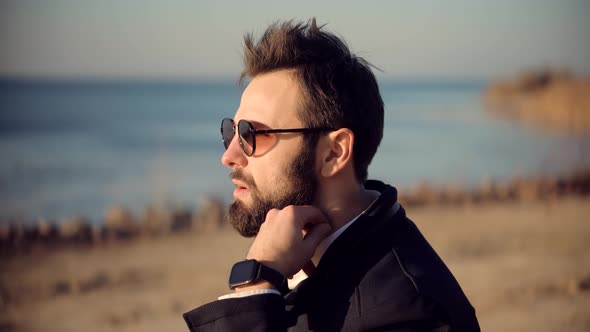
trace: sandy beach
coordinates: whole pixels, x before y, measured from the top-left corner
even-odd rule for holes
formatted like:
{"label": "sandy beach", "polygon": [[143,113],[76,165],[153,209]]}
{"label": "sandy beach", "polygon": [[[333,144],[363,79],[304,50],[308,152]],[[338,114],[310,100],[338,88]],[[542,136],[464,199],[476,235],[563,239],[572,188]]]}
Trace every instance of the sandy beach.
{"label": "sandy beach", "polygon": [[[227,227],[218,231],[180,233],[158,238],[143,238],[132,241],[82,247],[57,249],[49,252],[39,249],[29,253],[0,258],[0,331],[182,331],[186,329],[181,314],[227,292],[226,279],[232,263],[243,258],[250,242]],[[409,208],[408,213],[450,267],[475,307],[483,331],[588,331],[590,324],[590,226],[587,217],[590,213],[590,198],[568,197],[557,200],[526,202],[499,202],[455,207],[435,205]]]}

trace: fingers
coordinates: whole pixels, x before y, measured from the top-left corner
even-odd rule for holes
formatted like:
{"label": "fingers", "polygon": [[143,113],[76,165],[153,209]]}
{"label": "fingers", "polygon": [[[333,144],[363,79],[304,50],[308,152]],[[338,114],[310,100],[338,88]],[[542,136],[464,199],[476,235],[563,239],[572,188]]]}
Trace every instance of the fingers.
{"label": "fingers", "polygon": [[328,223],[327,217],[317,208],[313,206],[297,206],[291,205],[279,210],[273,209],[267,213],[267,219],[272,215],[279,214],[283,214],[284,219],[294,222],[294,225],[303,231],[303,234],[305,234],[309,226],[317,224]]}
{"label": "fingers", "polygon": [[310,224],[317,224],[328,223],[327,217],[323,214],[321,210],[313,206],[298,206],[297,212],[302,217],[298,220],[305,220],[305,225]]}
{"label": "fingers", "polygon": [[272,209],[267,213],[266,218],[248,252],[247,258],[255,259],[264,262],[287,277],[293,275],[309,262],[319,244],[331,231],[331,227],[326,216],[318,208],[311,206],[288,206],[282,209]]}
{"label": "fingers", "polygon": [[306,246],[315,248],[323,239],[329,235],[331,231],[331,227],[325,215],[317,208],[313,206],[288,206],[283,209],[284,212],[292,214],[294,221],[298,223],[301,228],[303,239],[306,244]]}

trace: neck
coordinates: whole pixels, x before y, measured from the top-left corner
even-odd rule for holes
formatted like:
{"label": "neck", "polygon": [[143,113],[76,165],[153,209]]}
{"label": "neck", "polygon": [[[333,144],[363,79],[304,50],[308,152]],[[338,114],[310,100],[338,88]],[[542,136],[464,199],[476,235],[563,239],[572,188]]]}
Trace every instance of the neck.
{"label": "neck", "polygon": [[328,218],[332,227],[333,232],[339,229],[361,213],[380,195],[377,191],[367,190],[360,184],[356,184],[350,188],[334,188],[323,195],[320,195],[321,199],[317,202],[317,206],[324,212]]}

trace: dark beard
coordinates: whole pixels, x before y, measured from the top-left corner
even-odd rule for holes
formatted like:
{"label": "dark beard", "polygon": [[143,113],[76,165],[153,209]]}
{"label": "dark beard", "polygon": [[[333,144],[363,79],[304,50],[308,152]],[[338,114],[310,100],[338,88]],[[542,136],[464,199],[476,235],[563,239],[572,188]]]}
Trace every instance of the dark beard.
{"label": "dark beard", "polygon": [[269,210],[274,209],[282,209],[289,205],[310,205],[313,201],[317,186],[317,181],[314,169],[315,160],[313,151],[308,151],[304,148],[300,155],[288,168],[286,172],[285,182],[276,185],[284,188],[278,194],[274,193],[265,197],[261,193],[256,186],[252,178],[249,178],[239,170],[233,172],[232,177],[245,182],[252,194],[252,208],[247,207],[242,201],[235,200],[229,207],[228,214],[228,219],[235,229],[244,237],[253,237],[257,235],[261,225],[264,221]]}

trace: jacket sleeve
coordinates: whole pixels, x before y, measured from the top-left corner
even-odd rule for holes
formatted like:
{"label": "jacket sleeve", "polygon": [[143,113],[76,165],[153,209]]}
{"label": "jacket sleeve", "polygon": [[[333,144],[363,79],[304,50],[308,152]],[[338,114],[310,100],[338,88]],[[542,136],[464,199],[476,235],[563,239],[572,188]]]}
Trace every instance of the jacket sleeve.
{"label": "jacket sleeve", "polygon": [[227,299],[215,301],[204,305],[186,313],[183,316],[191,332],[202,331],[286,331],[286,319],[284,299],[280,296],[275,294],[262,294],[248,297]]}

